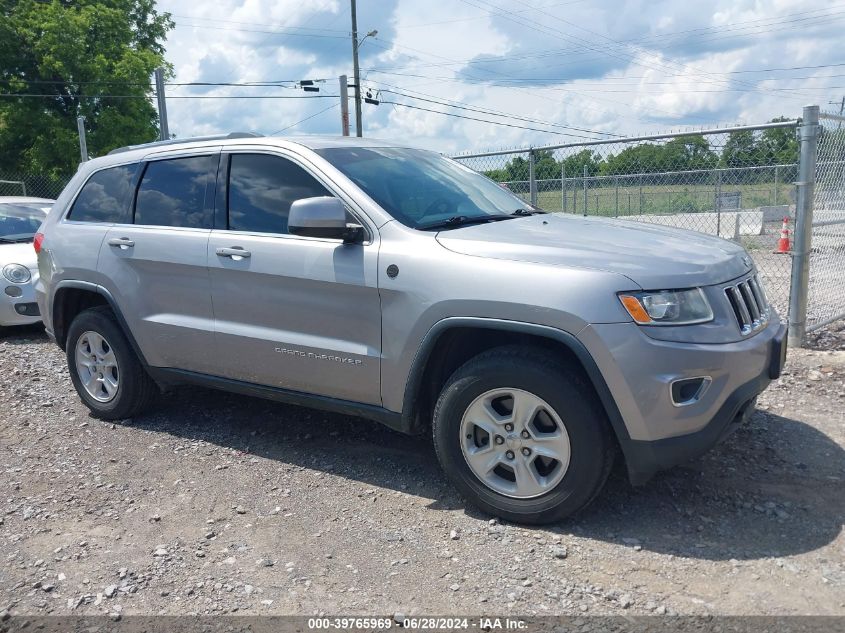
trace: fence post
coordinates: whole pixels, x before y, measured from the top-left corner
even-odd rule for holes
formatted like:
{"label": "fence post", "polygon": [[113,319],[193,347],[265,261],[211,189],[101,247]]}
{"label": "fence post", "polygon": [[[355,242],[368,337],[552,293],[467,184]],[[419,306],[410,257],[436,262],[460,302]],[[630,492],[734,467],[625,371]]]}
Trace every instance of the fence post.
{"label": "fence post", "polygon": [[799,347],[803,345],[806,332],[806,321],[809,275],[809,258],[811,249],[814,190],[819,131],[819,106],[805,106],[799,130],[800,151],[796,201],[796,212],[792,260],[789,309],[789,324],[788,343],[789,347]]}
{"label": "fence post", "polygon": [[537,186],[535,168],[535,153],[532,147],[529,151],[529,186],[530,204],[537,206]]}
{"label": "fence post", "polygon": [[615,188],[615,217],[619,217],[619,189],[618,176],[615,176],[614,180]]}
{"label": "fence post", "polygon": [[639,215],[643,215],[643,178],[642,173],[639,176]]}
{"label": "fence post", "polygon": [[775,174],[774,187],[775,185],[774,194],[774,201],[773,206],[778,206],[778,193],[779,183],[779,169],[777,165],[775,167]]}
{"label": "fence post", "polygon": [[584,208],[583,215],[586,216],[588,215],[588,190],[587,179],[588,169],[586,164],[584,164],[583,169],[583,188],[584,204]]}
{"label": "fence post", "polygon": [[715,203],[717,218],[716,237],[721,237],[721,206],[722,208],[721,192],[722,170],[717,168],[716,177],[716,186]]}
{"label": "fence post", "polygon": [[566,188],[565,171],[565,167],[563,161],[561,163],[561,183],[562,205],[562,210],[565,214],[567,211],[567,203]]}

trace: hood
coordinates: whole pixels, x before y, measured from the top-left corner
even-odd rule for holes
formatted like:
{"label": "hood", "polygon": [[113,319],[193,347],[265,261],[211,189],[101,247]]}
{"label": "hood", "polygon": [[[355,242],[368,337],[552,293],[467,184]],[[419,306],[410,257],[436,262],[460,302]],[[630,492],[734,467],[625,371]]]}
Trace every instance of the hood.
{"label": "hood", "polygon": [[37,256],[34,250],[32,242],[8,244],[0,243],[0,270],[4,266],[11,263],[16,263],[25,266],[31,270],[37,270]]}
{"label": "hood", "polygon": [[437,240],[444,247],[455,252],[480,257],[601,270],[625,275],[643,288],[650,290],[680,288],[716,284],[735,278],[751,270],[751,261],[742,247],[729,241],[696,232],[634,221],[555,214],[545,214],[454,229],[438,233]]}

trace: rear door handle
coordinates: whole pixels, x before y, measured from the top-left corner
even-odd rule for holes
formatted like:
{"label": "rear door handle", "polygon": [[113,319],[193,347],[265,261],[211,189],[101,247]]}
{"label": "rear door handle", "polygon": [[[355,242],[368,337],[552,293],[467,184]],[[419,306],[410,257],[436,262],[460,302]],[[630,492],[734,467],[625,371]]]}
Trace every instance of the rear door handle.
{"label": "rear door handle", "polygon": [[108,240],[108,244],[113,247],[118,247],[124,250],[135,246],[134,241],[128,238],[113,238]]}
{"label": "rear door handle", "polygon": [[221,257],[228,257],[234,259],[245,258],[249,258],[252,254],[248,251],[247,251],[240,247],[234,247],[230,248],[216,248],[216,254]]}

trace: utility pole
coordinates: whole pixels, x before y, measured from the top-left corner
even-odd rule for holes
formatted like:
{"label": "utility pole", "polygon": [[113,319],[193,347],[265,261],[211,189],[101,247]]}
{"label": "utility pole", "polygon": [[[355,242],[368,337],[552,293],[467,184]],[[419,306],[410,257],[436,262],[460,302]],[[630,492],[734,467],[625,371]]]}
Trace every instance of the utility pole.
{"label": "utility pole", "polygon": [[[841,118],[843,115],[843,111],[845,111],[845,96],[843,96],[840,106],[839,115]],[[842,124],[841,119],[838,124],[838,129],[841,129]]]}
{"label": "utility pole", "polygon": [[357,27],[357,13],[356,0],[351,0],[352,47],[353,49],[353,74],[355,105],[356,127],[356,137],[362,137],[362,110],[361,97],[360,74],[358,52],[359,47]]}
{"label": "utility pole", "polygon": [[168,124],[166,107],[164,81],[164,68],[155,68],[155,81],[159,115],[160,125],[160,140],[164,141],[170,139]]}
{"label": "utility pole", "polygon": [[80,153],[82,162],[87,162],[89,159],[87,148],[85,125],[85,117],[80,115],[77,119],[77,123],[79,139]]}
{"label": "utility pole", "polygon": [[339,78],[339,86],[340,90],[342,131],[342,136],[350,136],[350,131],[349,111],[348,102],[348,79],[347,75],[341,75]]}

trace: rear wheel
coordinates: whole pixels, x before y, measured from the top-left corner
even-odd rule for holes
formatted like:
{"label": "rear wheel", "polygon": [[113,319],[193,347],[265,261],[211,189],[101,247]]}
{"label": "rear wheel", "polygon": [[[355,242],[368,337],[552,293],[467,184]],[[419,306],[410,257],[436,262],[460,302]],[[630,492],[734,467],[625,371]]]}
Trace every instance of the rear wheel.
{"label": "rear wheel", "polygon": [[443,388],[435,408],[433,430],[438,457],[447,475],[468,500],[486,512],[516,522],[541,524],[561,520],[586,506],[601,490],[613,464],[614,448],[610,427],[603,409],[590,388],[578,374],[555,357],[540,350],[526,347],[504,347],[489,351],[469,361],[455,372]]}
{"label": "rear wheel", "polygon": [[107,420],[123,419],[137,415],[145,410],[155,398],[158,388],[143,368],[122,330],[108,307],[101,306],[81,312],[71,323],[66,344],[66,354],[72,382],[82,400],[95,416]]}

